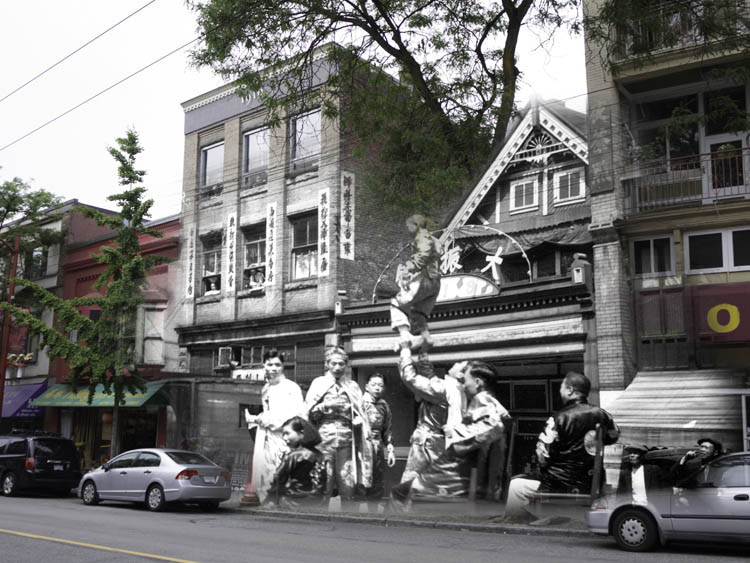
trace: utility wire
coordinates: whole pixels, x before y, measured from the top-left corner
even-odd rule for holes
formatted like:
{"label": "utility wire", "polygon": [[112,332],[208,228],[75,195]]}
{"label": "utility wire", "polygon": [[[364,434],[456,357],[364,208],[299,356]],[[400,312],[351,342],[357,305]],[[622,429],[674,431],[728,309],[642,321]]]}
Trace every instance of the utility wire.
{"label": "utility wire", "polygon": [[63,62],[89,45],[110,31],[155,2],[157,0],[150,0],[150,1],[96,36],[73,51],[18,87],[0,99],[0,103],[19,91],[39,78]]}
{"label": "utility wire", "polygon": [[183,49],[200,39],[200,35],[148,64],[116,82],[69,109],[60,114],[4,146],[0,147],[1,152],[61,118],[105,93],[161,61]]}

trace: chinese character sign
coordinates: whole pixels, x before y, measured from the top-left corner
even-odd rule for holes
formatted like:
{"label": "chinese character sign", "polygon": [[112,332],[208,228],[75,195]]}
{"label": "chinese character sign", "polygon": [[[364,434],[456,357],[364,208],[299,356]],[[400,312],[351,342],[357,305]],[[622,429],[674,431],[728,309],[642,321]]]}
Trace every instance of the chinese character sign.
{"label": "chinese character sign", "polygon": [[340,259],[354,260],[354,240],[355,218],[355,174],[348,172],[342,172],[341,179],[340,223],[341,227],[340,237]]}
{"label": "chinese character sign", "polygon": [[330,219],[329,191],[327,188],[319,191],[318,202],[319,202],[318,209],[318,268],[319,276],[328,276],[330,267],[329,229]]}
{"label": "chinese character sign", "polygon": [[227,224],[227,235],[226,244],[227,248],[226,285],[226,291],[229,293],[234,293],[235,289],[236,267],[236,250],[235,246],[236,242],[236,212],[228,215]]}
{"label": "chinese character sign", "polygon": [[267,204],[266,227],[267,264],[266,273],[266,285],[271,285],[275,280],[277,258],[276,253],[277,207],[275,202]]}
{"label": "chinese character sign", "polygon": [[187,244],[188,246],[187,254],[186,277],[186,298],[191,300],[194,296],[194,280],[195,258],[195,235],[194,228],[191,228],[189,232]]}

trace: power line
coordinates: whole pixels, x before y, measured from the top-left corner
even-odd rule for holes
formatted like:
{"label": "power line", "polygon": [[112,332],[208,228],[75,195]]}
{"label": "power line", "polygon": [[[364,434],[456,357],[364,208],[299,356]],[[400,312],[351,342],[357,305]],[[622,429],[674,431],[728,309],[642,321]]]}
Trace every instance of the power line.
{"label": "power line", "polygon": [[110,31],[118,26],[156,1],[157,0],[150,0],[150,1],[108,28],[76,49],[30,79],[13,90],[0,99],[0,103],[19,91],[39,78],[60,64],[86,47]]}
{"label": "power line", "polygon": [[105,93],[161,61],[197,41],[201,37],[199,36],[164,55],[118,81],[95,94],[83,101],[46,122],[4,146],[0,147],[1,152],[61,118]]}

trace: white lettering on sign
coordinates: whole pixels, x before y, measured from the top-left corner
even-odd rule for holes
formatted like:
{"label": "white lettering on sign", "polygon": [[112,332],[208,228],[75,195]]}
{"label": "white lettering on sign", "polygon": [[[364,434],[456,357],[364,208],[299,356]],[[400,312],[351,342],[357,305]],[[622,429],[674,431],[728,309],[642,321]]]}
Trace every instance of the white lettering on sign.
{"label": "white lettering on sign", "polygon": [[494,295],[498,295],[500,291],[499,287],[484,277],[473,274],[457,274],[442,277],[440,291],[437,298],[437,302],[476,298]]}

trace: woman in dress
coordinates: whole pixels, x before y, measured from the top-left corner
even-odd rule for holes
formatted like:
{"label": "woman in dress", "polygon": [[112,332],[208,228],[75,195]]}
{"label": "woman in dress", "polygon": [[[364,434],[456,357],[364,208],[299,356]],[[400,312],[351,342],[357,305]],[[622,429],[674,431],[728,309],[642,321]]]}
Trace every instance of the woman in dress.
{"label": "woman in dress", "polygon": [[272,481],[283,455],[289,449],[281,436],[284,422],[295,416],[304,415],[305,411],[303,397],[300,387],[284,375],[284,354],[272,347],[263,355],[266,382],[262,390],[262,402],[263,412],[258,415],[251,415],[246,409],[245,416],[249,428],[257,427],[253,456],[252,475],[252,484],[260,501],[265,501]]}

